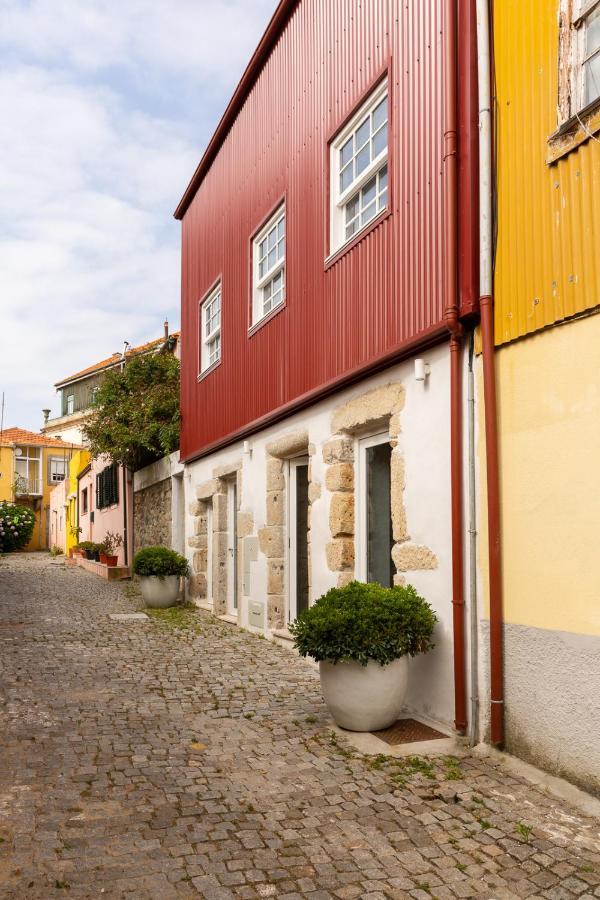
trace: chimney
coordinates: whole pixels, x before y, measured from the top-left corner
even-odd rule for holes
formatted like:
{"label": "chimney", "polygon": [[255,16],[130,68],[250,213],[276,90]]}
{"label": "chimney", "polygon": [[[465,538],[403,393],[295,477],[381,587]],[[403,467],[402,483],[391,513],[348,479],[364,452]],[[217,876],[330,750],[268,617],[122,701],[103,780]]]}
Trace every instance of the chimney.
{"label": "chimney", "polygon": [[44,418],[43,425],[45,426],[48,422],[49,417],[51,410],[46,408],[47,409],[42,409],[43,416]]}
{"label": "chimney", "polygon": [[165,319],[164,324],[164,341],[168,340],[169,336],[169,326],[168,319]]}

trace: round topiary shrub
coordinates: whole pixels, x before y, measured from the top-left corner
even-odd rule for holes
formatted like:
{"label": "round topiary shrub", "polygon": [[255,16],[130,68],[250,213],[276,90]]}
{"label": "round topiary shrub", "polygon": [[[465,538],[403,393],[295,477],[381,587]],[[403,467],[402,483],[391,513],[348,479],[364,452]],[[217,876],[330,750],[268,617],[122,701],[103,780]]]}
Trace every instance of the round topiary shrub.
{"label": "round topiary shrub", "polygon": [[188,561],[185,557],[166,547],[160,546],[154,546],[140,550],[135,554],[133,562],[133,573],[139,576],[155,576],[162,577],[174,575],[181,577],[187,577],[190,573]]}
{"label": "round topiary shrub", "polygon": [[318,599],[312,607],[302,613],[288,628],[295,638],[295,644],[301,655],[328,662],[355,661],[364,666],[372,659],[384,666],[396,659],[426,652],[434,647],[431,638],[437,618],[430,605],[418,595],[412,586],[385,588],[375,583],[366,584],[354,581],[344,587],[332,589]]}
{"label": "round topiary shrub", "polygon": [[0,553],[13,551],[25,547],[29,542],[32,536],[35,522],[35,513],[29,508],[4,501],[0,503]]}

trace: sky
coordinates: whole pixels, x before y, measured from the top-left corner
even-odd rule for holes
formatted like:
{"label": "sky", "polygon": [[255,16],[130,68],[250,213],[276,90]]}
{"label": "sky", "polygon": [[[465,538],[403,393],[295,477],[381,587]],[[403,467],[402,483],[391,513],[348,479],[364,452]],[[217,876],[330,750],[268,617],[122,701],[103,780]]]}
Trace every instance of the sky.
{"label": "sky", "polygon": [[180,327],[180,226],[172,214],[276,5],[276,0],[0,0],[0,391],[5,393],[4,427],[19,426],[39,431],[44,406],[59,414],[55,382],[122,349],[124,339],[133,345],[161,336],[166,316],[172,331]]}

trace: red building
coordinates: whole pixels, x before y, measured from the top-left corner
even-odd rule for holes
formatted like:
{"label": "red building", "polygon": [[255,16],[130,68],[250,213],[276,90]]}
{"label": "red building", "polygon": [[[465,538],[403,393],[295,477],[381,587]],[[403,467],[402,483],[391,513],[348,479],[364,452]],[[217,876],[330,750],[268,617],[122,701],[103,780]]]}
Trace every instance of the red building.
{"label": "red building", "polygon": [[182,222],[182,457],[187,470],[189,552],[194,572],[190,591],[201,605],[278,640],[288,640],[287,622],[325,590],[355,577],[389,584],[410,581],[436,608],[440,621],[436,653],[412,664],[408,704],[439,722],[465,724],[461,697],[454,711],[454,690],[463,695],[462,621],[457,617],[458,662],[452,652],[452,586],[463,579],[451,552],[462,539],[460,480],[451,491],[451,458],[462,467],[461,422],[451,415],[451,397],[460,414],[460,389],[468,368],[468,354],[461,354],[459,318],[468,324],[477,315],[476,192],[476,89],[471,5],[433,0],[402,4],[394,0],[281,0],[175,213]]}

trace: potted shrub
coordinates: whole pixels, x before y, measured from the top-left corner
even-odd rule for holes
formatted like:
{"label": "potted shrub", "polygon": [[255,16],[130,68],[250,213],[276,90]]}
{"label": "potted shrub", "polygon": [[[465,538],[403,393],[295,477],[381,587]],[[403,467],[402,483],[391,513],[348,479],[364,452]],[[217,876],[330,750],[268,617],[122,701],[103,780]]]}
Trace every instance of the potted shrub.
{"label": "potted shrub", "polygon": [[135,554],[133,562],[133,573],[140,577],[140,587],[143,598],[147,606],[154,608],[163,608],[175,605],[179,592],[180,578],[189,576],[189,566],[186,558],[168,548],[161,546],[153,546],[141,550]]}
{"label": "potted shrub", "polygon": [[366,584],[355,581],[342,588],[334,588],[322,596],[289,626],[301,655],[313,657],[319,664],[323,696],[331,714],[340,727],[354,731],[375,731],[388,727],[396,721],[404,703],[408,672],[407,657],[429,651],[433,646],[431,638],[437,618],[428,603],[418,595],[412,586],[385,588],[377,584]]}
{"label": "potted shrub", "polygon": [[89,560],[93,560],[93,550],[94,544],[90,541],[81,541],[78,546],[83,552],[84,557]]}
{"label": "potted shrub", "polygon": [[85,551],[81,544],[77,543],[72,549],[72,557],[85,557]]}
{"label": "potted shrub", "polygon": [[118,555],[114,552],[123,542],[123,538],[120,534],[116,533],[107,532],[102,543],[100,545],[100,562],[112,567],[116,566],[118,562]]}

